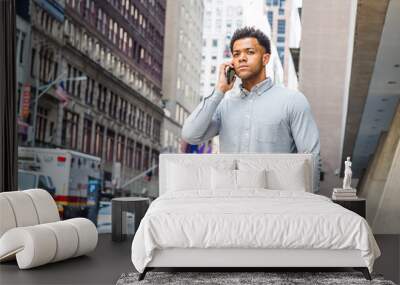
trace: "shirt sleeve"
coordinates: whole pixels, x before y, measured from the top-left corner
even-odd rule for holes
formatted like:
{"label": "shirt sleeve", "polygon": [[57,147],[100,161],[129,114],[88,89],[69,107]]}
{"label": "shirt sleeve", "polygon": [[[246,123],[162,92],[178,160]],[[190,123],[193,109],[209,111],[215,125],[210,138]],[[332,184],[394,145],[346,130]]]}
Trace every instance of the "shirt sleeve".
{"label": "shirt sleeve", "polygon": [[219,134],[220,127],[221,121],[219,104],[223,98],[224,94],[215,90],[208,96],[203,98],[202,102],[200,103],[192,113],[186,120],[183,126],[181,135],[183,140],[191,144],[198,144],[208,140]]}
{"label": "shirt sleeve", "polygon": [[296,93],[291,100],[292,104],[290,110],[290,125],[292,134],[298,153],[311,153],[313,157],[313,167],[314,171],[313,176],[313,192],[319,192],[319,182],[321,166],[320,155],[320,141],[318,128],[312,115],[310,106],[305,96],[301,93]]}

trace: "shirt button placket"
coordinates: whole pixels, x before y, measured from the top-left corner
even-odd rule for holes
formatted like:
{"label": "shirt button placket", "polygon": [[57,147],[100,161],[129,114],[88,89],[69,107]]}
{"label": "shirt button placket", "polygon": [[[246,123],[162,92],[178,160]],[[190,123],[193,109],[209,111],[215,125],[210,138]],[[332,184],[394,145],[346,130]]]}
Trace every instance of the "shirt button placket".
{"label": "shirt button placket", "polygon": [[[253,99],[251,99],[248,102],[245,117],[245,130],[244,137],[245,143],[243,144],[245,153],[246,152],[249,152],[250,138],[250,123],[251,125],[250,117],[252,106]],[[250,98],[254,95],[251,93],[250,93]]]}

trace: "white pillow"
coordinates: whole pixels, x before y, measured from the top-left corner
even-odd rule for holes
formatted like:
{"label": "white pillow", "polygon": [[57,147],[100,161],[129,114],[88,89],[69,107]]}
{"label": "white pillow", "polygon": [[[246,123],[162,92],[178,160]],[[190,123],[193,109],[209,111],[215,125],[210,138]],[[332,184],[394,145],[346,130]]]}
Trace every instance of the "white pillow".
{"label": "white pillow", "polygon": [[212,190],[230,190],[228,191],[236,190],[236,179],[235,170],[231,169],[224,169],[212,167],[211,170],[211,175],[212,187],[211,185]]}
{"label": "white pillow", "polygon": [[210,172],[210,168],[202,166],[190,165],[173,163],[169,163],[168,175],[167,182],[167,191],[181,191],[199,189],[210,189],[211,185]]}
{"label": "white pillow", "polygon": [[305,160],[291,159],[284,158],[286,159],[267,160],[259,159],[242,159],[238,160],[238,166],[239,170],[255,171],[257,170],[266,169],[267,188],[273,190],[307,191],[309,183],[307,176],[307,165]]}
{"label": "white pillow", "polygon": [[286,168],[283,172],[278,169],[271,169],[267,171],[268,189],[279,190],[301,191],[306,192],[307,186],[305,167],[306,165],[304,161],[300,163],[293,163],[291,167]]}
{"label": "white pillow", "polygon": [[236,170],[237,182],[237,187],[238,189],[243,188],[267,188],[267,177],[266,175],[267,173],[265,169],[261,170]]}

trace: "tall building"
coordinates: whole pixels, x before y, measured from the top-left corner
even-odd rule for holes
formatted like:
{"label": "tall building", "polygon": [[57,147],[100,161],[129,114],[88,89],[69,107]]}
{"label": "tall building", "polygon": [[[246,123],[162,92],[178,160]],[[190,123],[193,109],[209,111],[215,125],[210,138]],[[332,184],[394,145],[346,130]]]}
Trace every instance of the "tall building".
{"label": "tall building", "polygon": [[[354,39],[355,18],[356,12],[356,1],[338,1],[327,10],[324,4],[311,1],[303,1],[302,18],[302,36],[300,54],[300,79],[299,88],[305,95],[309,101],[320,132],[322,170],[324,174],[324,179],[319,186],[322,194],[329,196],[333,188],[340,185],[339,177],[335,175],[341,166],[341,156],[344,128],[344,121],[346,117],[346,103],[348,99],[348,92],[352,60],[352,47]],[[320,28],[315,29],[316,25]]]}
{"label": "tall building", "polygon": [[298,51],[300,43],[301,33],[300,13],[301,9],[301,0],[266,0],[266,10],[268,22],[271,28],[271,41],[276,44],[278,54],[283,68],[283,82],[286,87],[294,89],[298,89]]}
{"label": "tall building", "polygon": [[201,62],[203,10],[204,10],[203,1],[191,0],[167,0],[166,18],[165,39],[163,74],[163,101],[165,105],[165,116],[163,128],[162,141],[163,151],[168,152],[179,152],[181,140],[181,129],[186,118],[194,109],[200,101],[200,82]]}
{"label": "tall building", "polygon": [[325,174],[321,186],[322,194],[330,196],[334,187],[341,187],[344,162],[349,155],[352,160],[353,182],[351,186],[357,188],[359,196],[366,198],[366,207],[367,219],[375,234],[400,234],[400,203],[399,179],[400,167],[400,96],[399,92],[400,72],[400,40],[398,30],[400,23],[400,2],[396,0],[392,1],[354,0],[318,1],[304,0],[302,12],[302,36],[300,54],[300,90],[308,97],[320,131],[322,168]]}
{"label": "tall building", "polygon": [[165,17],[165,0],[142,1],[122,0],[107,0],[97,1],[89,0],[39,1],[31,0],[32,37],[31,83],[44,86],[58,82],[38,99],[35,140],[35,146],[58,147],[76,150],[101,157],[103,162],[105,187],[118,187],[123,185],[125,181],[146,170],[157,162],[161,147],[161,125],[164,117],[161,99]]}

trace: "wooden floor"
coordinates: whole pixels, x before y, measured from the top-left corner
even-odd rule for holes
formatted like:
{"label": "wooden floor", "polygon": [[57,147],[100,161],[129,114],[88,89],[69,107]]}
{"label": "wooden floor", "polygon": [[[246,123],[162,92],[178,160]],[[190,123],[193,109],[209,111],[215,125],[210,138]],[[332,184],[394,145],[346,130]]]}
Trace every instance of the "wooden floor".
{"label": "wooden floor", "polygon": [[[0,265],[0,285],[23,284],[107,284],[115,284],[122,273],[134,271],[130,256],[131,239],[125,241],[120,243],[112,242],[110,234],[100,234],[98,245],[95,251],[88,255],[28,270],[19,270],[17,266],[16,262],[9,262]],[[383,255],[375,262],[374,272],[383,274],[385,278],[393,281],[398,284],[400,280],[400,235],[377,235],[376,239]]]}

